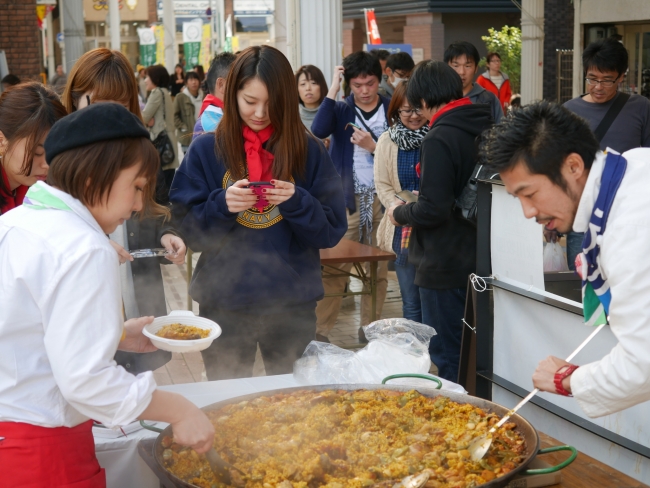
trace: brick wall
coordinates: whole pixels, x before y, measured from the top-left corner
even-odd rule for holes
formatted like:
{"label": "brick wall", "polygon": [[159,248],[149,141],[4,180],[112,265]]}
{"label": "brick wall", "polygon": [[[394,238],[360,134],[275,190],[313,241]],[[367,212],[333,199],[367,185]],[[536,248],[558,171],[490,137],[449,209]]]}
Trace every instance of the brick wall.
{"label": "brick wall", "polygon": [[367,36],[364,27],[364,23],[363,19],[355,19],[351,20],[344,20],[342,32],[343,38],[343,53],[344,57],[354,52],[362,50],[363,44],[367,42]]}
{"label": "brick wall", "polygon": [[40,51],[41,35],[37,25],[36,8],[36,0],[0,0],[0,50],[5,50],[9,72],[23,79],[29,79],[40,80],[41,64],[42,64]]}
{"label": "brick wall", "polygon": [[557,97],[557,58],[556,49],[573,49],[574,17],[574,7],[573,3],[566,0],[545,0],[545,4],[544,13],[545,17],[544,28],[545,33],[544,46],[544,56],[543,95],[544,99],[555,101]]}

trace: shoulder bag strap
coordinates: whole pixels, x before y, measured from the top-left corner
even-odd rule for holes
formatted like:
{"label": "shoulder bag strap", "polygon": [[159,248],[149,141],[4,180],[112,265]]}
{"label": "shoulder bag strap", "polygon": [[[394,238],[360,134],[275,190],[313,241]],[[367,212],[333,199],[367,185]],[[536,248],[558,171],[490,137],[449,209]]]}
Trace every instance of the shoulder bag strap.
{"label": "shoulder bag strap", "polygon": [[631,96],[626,93],[620,92],[613,103],[598,126],[594,131],[597,141],[601,142],[607,132]]}
{"label": "shoulder bag strap", "polygon": [[[363,115],[359,112],[357,107],[355,106],[350,105],[350,104],[346,99],[346,104],[352,108],[355,113],[359,115],[359,118],[362,124],[367,131],[371,136],[375,142],[378,142],[378,138],[374,133],[368,126],[365,121]],[[379,109],[383,109],[383,104],[382,105]]]}

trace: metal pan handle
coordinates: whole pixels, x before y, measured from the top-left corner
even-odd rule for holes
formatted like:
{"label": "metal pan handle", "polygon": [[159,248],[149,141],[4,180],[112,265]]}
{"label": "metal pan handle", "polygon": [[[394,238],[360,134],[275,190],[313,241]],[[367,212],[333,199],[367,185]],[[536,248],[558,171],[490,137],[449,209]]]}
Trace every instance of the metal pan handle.
{"label": "metal pan handle", "polygon": [[382,381],[382,384],[386,384],[388,380],[399,378],[418,378],[433,381],[437,383],[436,389],[442,389],[442,382],[437,378],[431,376],[420,374],[396,374],[385,377]]}
{"label": "metal pan handle", "polygon": [[153,426],[153,425],[145,423],[143,420],[140,420],[140,424],[144,429],[152,431],[158,433],[162,433],[163,431],[163,429],[158,428]]}
{"label": "metal pan handle", "polygon": [[538,455],[559,451],[571,451],[571,456],[564,461],[557,465],[549,467],[550,468],[533,469],[526,470],[523,474],[530,475],[547,474],[556,472],[566,467],[573,462],[576,458],[578,454],[577,449],[571,446],[566,445],[562,446],[556,446],[543,449],[539,450],[537,454]]}

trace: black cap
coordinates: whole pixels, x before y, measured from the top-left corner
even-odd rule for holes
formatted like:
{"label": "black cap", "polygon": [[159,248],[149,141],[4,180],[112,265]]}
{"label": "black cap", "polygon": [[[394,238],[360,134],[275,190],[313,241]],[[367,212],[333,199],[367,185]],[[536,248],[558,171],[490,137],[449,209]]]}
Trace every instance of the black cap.
{"label": "black cap", "polygon": [[54,124],[45,140],[44,147],[46,155],[46,160],[49,165],[55,156],[65,151],[97,142],[130,137],[134,138],[141,137],[150,138],[149,132],[144,126],[141,120],[120,104],[103,102],[93,104],[60,119]]}

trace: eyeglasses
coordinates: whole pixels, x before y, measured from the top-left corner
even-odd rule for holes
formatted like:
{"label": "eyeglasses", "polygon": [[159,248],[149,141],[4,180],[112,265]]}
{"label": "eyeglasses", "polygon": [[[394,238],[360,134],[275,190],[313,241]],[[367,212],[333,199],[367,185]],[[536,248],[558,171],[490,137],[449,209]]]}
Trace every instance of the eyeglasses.
{"label": "eyeglasses", "polygon": [[608,88],[614,86],[614,84],[619,80],[598,80],[594,78],[585,78],[586,83],[589,85],[595,86],[599,84],[603,87]]}
{"label": "eyeglasses", "polygon": [[415,115],[422,115],[422,113],[420,109],[407,109],[405,110],[398,110],[398,113],[407,117],[409,117],[413,114],[415,113]]}

